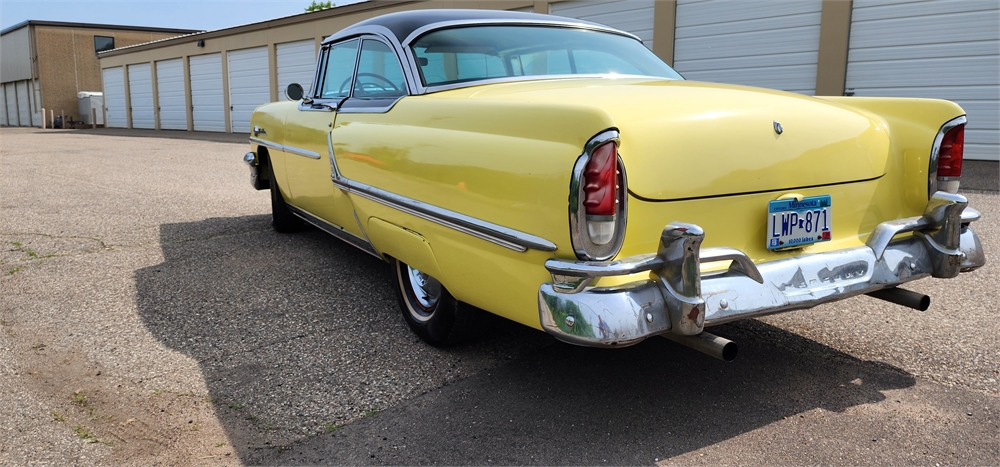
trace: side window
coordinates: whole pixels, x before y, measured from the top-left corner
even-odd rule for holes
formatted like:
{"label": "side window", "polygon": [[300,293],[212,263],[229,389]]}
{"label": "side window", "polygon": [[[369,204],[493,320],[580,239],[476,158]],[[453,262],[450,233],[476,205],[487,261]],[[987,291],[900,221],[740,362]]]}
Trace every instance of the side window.
{"label": "side window", "polygon": [[319,97],[326,99],[348,97],[350,93],[357,55],[359,40],[355,39],[334,45],[329,49],[326,55],[325,73],[321,90]]}
{"label": "side window", "polygon": [[383,42],[375,40],[363,40],[353,96],[357,98],[393,98],[406,95],[406,84],[402,69],[395,53]]}

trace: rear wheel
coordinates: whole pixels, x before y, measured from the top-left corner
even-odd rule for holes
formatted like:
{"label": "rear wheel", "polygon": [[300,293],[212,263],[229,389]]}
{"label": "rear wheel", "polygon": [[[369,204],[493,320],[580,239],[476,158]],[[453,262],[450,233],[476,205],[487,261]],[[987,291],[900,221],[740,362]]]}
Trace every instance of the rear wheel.
{"label": "rear wheel", "polygon": [[289,233],[297,231],[303,227],[303,223],[302,219],[294,215],[283,198],[277,184],[273,169],[268,163],[270,182],[270,188],[272,212],[272,225],[275,231],[282,233]]}
{"label": "rear wheel", "polygon": [[393,259],[393,267],[397,288],[397,296],[404,319],[413,332],[426,342],[434,346],[449,346],[466,342],[482,335],[489,327],[490,316],[487,312],[461,302],[454,298],[441,283],[434,278],[398,260]]}

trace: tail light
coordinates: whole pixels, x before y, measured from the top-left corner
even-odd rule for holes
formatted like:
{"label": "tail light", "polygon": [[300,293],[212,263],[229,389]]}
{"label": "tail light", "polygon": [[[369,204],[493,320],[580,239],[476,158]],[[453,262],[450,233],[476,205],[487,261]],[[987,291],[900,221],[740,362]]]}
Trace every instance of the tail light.
{"label": "tail light", "polygon": [[962,116],[952,120],[942,126],[936,138],[931,159],[931,165],[930,169],[931,175],[929,196],[939,190],[956,194],[959,188],[963,162],[964,140],[964,130],[967,122],[966,117]]}
{"label": "tail light", "polygon": [[617,212],[618,171],[617,162],[617,144],[613,141],[608,141],[594,150],[584,169],[584,199],[583,204],[585,209],[587,227],[590,239],[594,244],[605,245],[613,239],[615,231],[614,224],[614,217]]}
{"label": "tail light", "polygon": [[626,190],[624,169],[618,155],[619,140],[617,131],[609,130],[598,135],[589,142],[583,155],[578,159],[574,172],[571,186],[570,209],[571,234],[575,251],[579,259],[590,260],[607,260],[617,254],[623,240],[625,224],[625,198]]}

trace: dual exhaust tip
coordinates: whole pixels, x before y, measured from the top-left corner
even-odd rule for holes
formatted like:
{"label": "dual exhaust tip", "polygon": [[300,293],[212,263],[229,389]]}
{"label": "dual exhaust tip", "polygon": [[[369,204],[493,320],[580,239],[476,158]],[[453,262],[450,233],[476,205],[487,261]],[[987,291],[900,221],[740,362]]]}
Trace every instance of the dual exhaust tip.
{"label": "dual exhaust tip", "polygon": [[[738,347],[736,343],[727,339],[704,331],[696,335],[676,335],[671,333],[663,334],[663,336],[673,341],[723,361],[729,362],[735,360],[738,354]],[[926,295],[896,287],[892,287],[867,293],[866,295],[925,312],[930,306],[930,297]]]}

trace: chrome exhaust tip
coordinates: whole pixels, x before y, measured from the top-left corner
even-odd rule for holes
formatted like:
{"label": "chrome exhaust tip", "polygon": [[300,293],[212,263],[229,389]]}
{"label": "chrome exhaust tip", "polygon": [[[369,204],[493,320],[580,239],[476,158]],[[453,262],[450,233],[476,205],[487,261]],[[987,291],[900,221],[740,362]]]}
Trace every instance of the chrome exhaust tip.
{"label": "chrome exhaust tip", "polygon": [[662,334],[662,336],[673,341],[706,354],[720,360],[728,362],[735,360],[738,354],[738,347],[736,343],[728,339],[703,331],[696,335],[678,335],[671,333]]}

